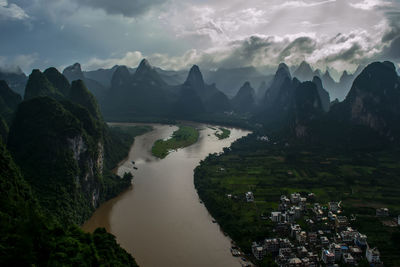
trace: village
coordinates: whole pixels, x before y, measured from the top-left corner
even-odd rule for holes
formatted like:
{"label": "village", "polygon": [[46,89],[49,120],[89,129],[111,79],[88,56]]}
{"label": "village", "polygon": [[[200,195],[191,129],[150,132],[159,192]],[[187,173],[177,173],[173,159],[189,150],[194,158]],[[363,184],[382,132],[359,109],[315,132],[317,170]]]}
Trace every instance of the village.
{"label": "village", "polygon": [[[274,224],[274,238],[267,238],[260,242],[253,242],[252,247],[252,251],[254,258],[260,261],[267,256],[273,257],[278,266],[283,267],[306,267],[329,266],[356,266],[362,261],[367,261],[369,266],[383,266],[378,248],[368,246],[367,236],[359,232],[351,227],[351,221],[356,219],[355,216],[348,217],[343,215],[343,211],[340,202],[330,202],[325,206],[315,202],[315,195],[311,193],[304,195],[297,193],[292,193],[289,197],[282,195],[279,202],[279,207],[277,211],[272,211],[269,218]],[[376,216],[387,216],[389,211],[385,208],[381,208],[376,211]],[[246,192],[245,197],[247,202],[254,202],[254,196],[252,192]]]}

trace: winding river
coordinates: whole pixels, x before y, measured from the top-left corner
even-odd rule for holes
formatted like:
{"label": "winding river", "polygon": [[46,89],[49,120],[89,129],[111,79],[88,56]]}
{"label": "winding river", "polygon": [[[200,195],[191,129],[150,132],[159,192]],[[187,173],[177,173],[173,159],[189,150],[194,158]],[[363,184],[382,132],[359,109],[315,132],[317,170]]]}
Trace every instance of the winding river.
{"label": "winding river", "polygon": [[138,264],[143,267],[176,266],[192,267],[199,266],[240,266],[239,258],[234,258],[230,253],[230,239],[220,231],[218,224],[212,222],[212,219],[204,205],[200,202],[193,183],[193,170],[208,154],[222,151],[223,147],[229,147],[232,142],[241,137],[247,135],[248,131],[232,128],[230,137],[221,141],[214,135],[215,131],[212,127],[204,124],[194,124],[200,131],[200,136],[198,142],[191,146],[172,152],[165,158],[161,160],[152,156],[150,150],[155,140],[167,138],[178,128],[174,126],[151,124],[155,130],[135,138],[135,142],[130,151],[129,157],[119,166],[118,173],[130,172],[134,174],[133,186],[117,197],[103,204],[83,226],[84,231],[93,231],[98,227],[104,227],[116,236],[118,242],[129,252],[133,254]]}

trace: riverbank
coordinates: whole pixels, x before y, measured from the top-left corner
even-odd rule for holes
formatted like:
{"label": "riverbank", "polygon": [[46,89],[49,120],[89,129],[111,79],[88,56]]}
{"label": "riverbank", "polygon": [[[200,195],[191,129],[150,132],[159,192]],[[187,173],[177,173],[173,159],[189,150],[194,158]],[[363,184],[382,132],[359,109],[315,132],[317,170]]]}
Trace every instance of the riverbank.
{"label": "riverbank", "polygon": [[[86,232],[97,227],[104,227],[116,236],[118,241],[128,252],[132,253],[140,266],[186,266],[190,267],[211,266],[240,266],[240,258],[233,257],[230,252],[231,244],[230,239],[221,232],[219,225],[212,222],[212,218],[203,204],[199,202],[199,198],[193,185],[193,169],[209,154],[222,152],[224,147],[229,147],[232,142],[248,134],[248,132],[240,129],[230,128],[231,133],[230,137],[223,140],[216,138],[213,130],[209,129],[209,125],[193,123],[199,131],[199,137],[197,142],[190,146],[171,152],[168,157],[161,159],[154,157],[151,153],[152,146],[156,140],[169,138],[177,128],[176,126],[153,124],[154,130],[136,138],[127,160],[120,167],[117,173],[132,172],[136,178],[132,187],[114,199],[101,206],[83,228]],[[155,250],[158,256],[154,257]]]}
{"label": "riverbank", "polygon": [[[356,218],[350,225],[368,237],[368,244],[379,249],[385,266],[398,266],[400,262],[398,240],[400,233],[399,227],[391,227],[387,224],[394,222],[400,212],[399,201],[400,187],[398,181],[400,151],[377,151],[368,153],[357,151],[341,151],[336,148],[311,147],[306,145],[286,143],[255,136],[251,136],[234,143],[229,151],[221,155],[211,155],[195,170],[195,185],[199,195],[212,215],[243,251],[251,255],[252,242],[258,242],[268,238],[277,237],[274,224],[269,218],[272,211],[277,211],[281,195],[289,195],[296,192],[306,195],[312,192],[315,196],[314,201],[326,206],[331,202],[340,202],[344,209],[343,215]],[[393,215],[382,217],[375,216],[375,208],[387,207]],[[257,262],[261,266],[271,266],[271,258],[265,258],[263,262]],[[307,230],[309,226],[305,218],[299,221],[302,229]],[[255,201],[247,201],[245,194],[251,190]]]}
{"label": "riverbank", "polygon": [[134,125],[127,126],[129,125],[110,124],[109,126],[112,134],[112,138],[117,147],[118,145],[118,149],[114,149],[113,151],[109,151],[109,157],[108,164],[109,164],[108,168],[114,171],[113,172],[117,169],[121,162],[125,160],[129,153],[129,151],[134,142],[136,137],[151,131],[154,129],[150,126],[142,125]]}
{"label": "riverbank", "polygon": [[111,169],[114,174],[117,174],[117,171],[121,164],[126,161],[130,150],[134,143],[136,137],[144,134],[149,132],[153,130],[153,127],[149,125],[145,125],[141,124],[135,125],[119,123],[108,123],[110,130],[112,133],[113,142],[118,146],[118,148],[108,152],[110,158],[107,164],[109,164],[108,169]]}

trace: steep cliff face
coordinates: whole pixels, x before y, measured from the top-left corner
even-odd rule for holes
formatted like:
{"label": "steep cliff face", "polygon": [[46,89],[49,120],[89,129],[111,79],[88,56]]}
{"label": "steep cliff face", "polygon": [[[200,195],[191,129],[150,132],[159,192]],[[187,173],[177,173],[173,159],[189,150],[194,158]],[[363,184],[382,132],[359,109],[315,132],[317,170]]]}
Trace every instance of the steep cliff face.
{"label": "steep cliff face", "polygon": [[190,70],[186,80],[181,86],[176,87],[176,100],[173,101],[171,110],[173,116],[181,118],[190,119],[198,115],[205,113],[213,113],[226,111],[230,109],[230,105],[229,100],[226,95],[217,89],[215,84],[209,85],[204,82],[203,76],[198,66],[194,65]]}
{"label": "steep cliff face", "polygon": [[315,75],[312,81],[317,87],[318,92],[321,102],[323,108],[325,112],[328,112],[330,108],[330,96],[328,92],[323,88],[322,82],[320,78],[316,76]]}
{"label": "steep cliff face", "polygon": [[93,94],[91,94],[87,88],[82,80],[77,80],[72,82],[71,88],[68,96],[69,100],[86,108],[87,108],[90,113],[95,119],[102,120],[102,118],[96,99]]}
{"label": "steep cliff face", "polygon": [[[71,83],[76,80],[83,80],[90,92],[93,93],[96,97],[97,99],[102,100],[105,95],[106,91],[106,87],[96,81],[86,77],[81,68],[81,66],[79,63],[75,63],[75,64],[64,69],[62,75]],[[67,95],[68,93],[64,94]]]}
{"label": "steep cliff face", "polygon": [[376,131],[392,140],[398,139],[398,133],[400,133],[400,81],[393,63],[389,62],[376,62],[367,66],[355,80],[349,93],[344,102],[342,107],[352,123],[364,125]]}
{"label": "steep cliff face", "polygon": [[310,81],[313,77],[315,74],[311,67],[307,62],[303,61],[302,61],[298,68],[296,70],[293,74],[293,76],[297,78],[301,81]]}
{"label": "steep cliff face", "polygon": [[63,104],[49,97],[39,97],[22,103],[17,111],[15,119],[10,129],[10,137],[8,141],[8,147],[18,164],[20,165],[26,179],[32,187],[41,204],[49,213],[53,214],[63,222],[82,223],[100,203],[100,195],[102,188],[102,179],[104,152],[102,129],[98,122],[93,118],[86,108],[67,102]]}
{"label": "steep cliff face", "polygon": [[250,82],[245,82],[241,88],[239,90],[236,95],[232,100],[232,105],[235,109],[236,110],[243,113],[253,111],[255,108],[255,103],[256,105],[255,98],[255,91],[251,86]]}
{"label": "steep cliff face", "polygon": [[324,112],[316,84],[312,82],[303,82],[295,89],[294,98],[294,103],[293,112],[292,116],[294,116],[293,122],[294,132],[297,137],[304,137],[308,135],[309,123],[314,120],[321,116]]}
{"label": "steep cliff face", "polygon": [[49,214],[44,214],[29,185],[25,180],[17,166],[0,140],[0,165],[1,169],[0,176],[0,245],[1,249],[0,258],[0,266],[110,266],[137,266],[133,258],[117,244],[114,237],[103,229],[98,229],[92,234],[85,233],[76,226],[68,225],[68,227],[57,224]]}
{"label": "steep cliff face", "polygon": [[278,68],[275,75],[270,87],[266,90],[262,104],[266,107],[274,105],[275,102],[277,98],[278,98],[282,88],[287,86],[287,84],[291,82],[292,78],[289,69],[287,65],[283,63],[281,63]]}
{"label": "steep cliff face", "polygon": [[288,67],[284,64],[280,64],[270,88],[266,92],[264,100],[260,108],[260,113],[256,116],[258,120],[262,122],[268,128],[272,128],[276,129],[287,126],[291,111],[292,111],[293,103],[294,92],[297,87],[300,83],[296,78],[291,79]]}
{"label": "steep cliff face", "polygon": [[0,114],[0,138],[3,143],[6,143],[7,141],[8,133],[9,129],[7,124],[3,117]]}
{"label": "steep cliff face", "polygon": [[64,69],[62,74],[71,82],[75,80],[82,80],[85,78],[83,73],[81,69],[81,65],[78,63],[76,63],[71,66],[68,66],[68,67]]}
{"label": "steep cliff face", "polygon": [[111,87],[114,88],[118,88],[123,85],[123,84],[128,83],[131,78],[131,75],[127,67],[125,66],[118,66],[115,71],[112,77],[111,82]]}
{"label": "steep cliff face", "polygon": [[88,144],[87,143],[82,135],[78,135],[73,138],[68,138],[67,141],[69,144],[68,149],[72,151],[73,155],[73,158],[78,165],[81,171],[80,173],[76,174],[75,179],[75,183],[77,187],[81,189],[82,193],[86,196],[86,200],[91,204],[91,208],[97,208],[101,201],[100,197],[101,181],[101,177],[103,173],[104,147],[102,141],[98,141],[97,150],[92,156],[90,156]]}
{"label": "steep cliff face", "polygon": [[111,83],[111,87],[108,91],[104,99],[102,106],[103,115],[108,119],[113,118],[129,117],[158,116],[167,114],[168,110],[168,99],[166,89],[166,84],[161,78],[154,68],[151,66],[147,60],[142,60],[142,61],[134,74],[130,73],[127,67],[121,66],[117,68],[113,75]]}

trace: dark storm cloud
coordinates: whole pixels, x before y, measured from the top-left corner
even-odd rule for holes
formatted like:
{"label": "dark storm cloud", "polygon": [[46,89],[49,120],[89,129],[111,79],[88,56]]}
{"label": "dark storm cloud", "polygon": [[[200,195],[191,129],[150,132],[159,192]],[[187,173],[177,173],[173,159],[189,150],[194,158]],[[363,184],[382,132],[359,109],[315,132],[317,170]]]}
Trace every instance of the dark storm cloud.
{"label": "dark storm cloud", "polygon": [[356,34],[352,33],[348,35],[343,35],[342,33],[338,33],[335,37],[330,40],[331,43],[340,44],[340,43],[344,43],[351,39],[354,39]]}
{"label": "dark storm cloud", "polygon": [[[384,13],[387,20],[389,26],[382,38],[382,43],[386,45],[379,56],[378,59],[390,60],[394,60],[399,61],[400,59],[400,11],[388,11]],[[400,7],[399,3],[397,7]]]}
{"label": "dark storm cloud", "polygon": [[289,56],[294,53],[311,54],[312,54],[316,47],[316,41],[312,39],[309,37],[299,37],[292,42],[284,48],[282,52],[280,54],[280,58],[283,59]]}
{"label": "dark storm cloud", "polygon": [[392,11],[390,12],[386,12],[385,15],[387,19],[389,26],[389,28],[382,38],[382,42],[386,43],[391,41],[397,37],[400,36],[400,11]]}
{"label": "dark storm cloud", "polygon": [[[277,64],[282,61],[289,61],[296,64],[304,60],[305,55],[311,55],[317,47],[317,40],[307,36],[295,38],[292,37],[280,38],[276,36],[251,36],[242,40],[234,41],[227,45],[223,55],[218,62],[213,61],[213,63],[223,67],[257,66],[260,66],[270,64]],[[209,62],[209,55],[204,55],[196,59],[198,60],[197,64],[208,67],[213,67],[211,66],[207,66]],[[220,52],[216,52],[215,55],[220,54]]]}
{"label": "dark storm cloud", "polygon": [[[243,58],[250,58],[254,57],[254,55],[261,53],[267,53],[272,45],[274,44],[273,39],[272,37],[265,38],[261,38],[257,36],[252,36],[245,40],[241,43],[241,47],[238,51]],[[233,42],[233,44],[238,43],[240,42]]]}
{"label": "dark storm cloud", "polygon": [[98,8],[103,10],[109,14],[120,14],[127,17],[134,17],[142,14],[148,11],[152,7],[163,3],[168,0],[73,0],[81,5],[84,5],[89,7]]}
{"label": "dark storm cloud", "polygon": [[276,43],[273,36],[267,37],[251,36],[243,40],[234,41],[227,45],[228,49],[224,58],[220,61],[220,65],[224,67],[230,67],[247,66],[255,64],[257,61],[265,59],[264,56],[269,56],[272,52]]}
{"label": "dark storm cloud", "polygon": [[399,61],[400,59],[400,36],[395,39],[391,41],[389,45],[384,49],[380,58],[387,60],[395,60]]}
{"label": "dark storm cloud", "polygon": [[383,36],[382,38],[382,42],[387,43],[385,42],[391,41],[400,35],[400,11],[389,11],[391,12],[386,12],[385,15],[389,25],[389,28]]}
{"label": "dark storm cloud", "polygon": [[386,54],[390,57],[388,58],[392,58],[398,60],[400,59],[400,37],[398,37],[394,40],[393,40],[388,50],[388,54]]}
{"label": "dark storm cloud", "polygon": [[357,59],[361,58],[364,54],[363,48],[362,48],[360,44],[356,43],[354,43],[350,48],[344,49],[340,52],[336,54],[326,57],[326,62],[345,61],[350,62],[354,62],[355,59]]}
{"label": "dark storm cloud", "polygon": [[21,67],[27,71],[33,67],[44,68],[51,65],[60,67],[79,61],[86,67],[97,68],[119,64],[135,66],[142,57],[149,58],[155,65],[168,69],[178,69],[187,68],[194,64],[198,64],[208,68],[254,66],[274,66],[283,61],[290,65],[296,65],[305,60],[317,67],[324,69],[328,64],[338,69],[353,69],[361,62],[372,59],[377,60],[381,56],[397,58],[399,53],[400,19],[399,1],[375,0],[333,0],[329,1],[315,0],[290,0],[286,1],[274,0],[254,0],[250,1],[236,0],[97,0],[0,0],[0,31],[7,37],[0,45],[0,66],[29,62]]}

